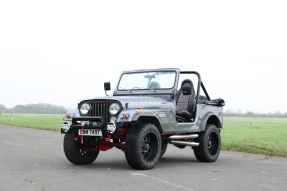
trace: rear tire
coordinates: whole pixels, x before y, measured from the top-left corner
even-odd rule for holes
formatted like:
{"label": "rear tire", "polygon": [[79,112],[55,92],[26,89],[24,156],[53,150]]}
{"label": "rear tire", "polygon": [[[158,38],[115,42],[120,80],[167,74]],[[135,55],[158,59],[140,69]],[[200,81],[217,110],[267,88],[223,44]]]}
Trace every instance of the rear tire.
{"label": "rear tire", "polygon": [[193,147],[194,153],[198,161],[203,162],[212,162],[216,161],[220,153],[221,144],[221,140],[220,135],[218,128],[214,125],[210,124],[207,124],[205,131],[201,133],[197,139],[194,141],[200,143],[200,146],[198,147]]}
{"label": "rear tire", "polygon": [[164,155],[167,149],[168,143],[163,143],[162,141],[161,153],[160,154],[160,158]]}
{"label": "rear tire", "polygon": [[64,146],[64,152],[68,160],[72,163],[78,165],[85,165],[90,164],[95,161],[99,153],[99,150],[97,150],[87,151],[83,149],[83,145],[73,139],[75,135],[71,133],[66,133],[68,134],[65,134],[63,146]]}
{"label": "rear tire", "polygon": [[125,144],[125,156],[128,163],[132,168],[136,169],[145,170],[154,168],[158,161],[160,156],[162,143],[161,145],[161,137],[159,132],[156,126],[152,124],[140,124],[142,125],[131,128],[128,133]]}

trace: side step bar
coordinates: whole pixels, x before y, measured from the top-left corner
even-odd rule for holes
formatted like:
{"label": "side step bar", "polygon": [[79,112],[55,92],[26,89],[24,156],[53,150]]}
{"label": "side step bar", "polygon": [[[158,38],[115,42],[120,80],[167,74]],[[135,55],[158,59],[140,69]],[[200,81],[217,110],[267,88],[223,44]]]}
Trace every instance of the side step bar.
{"label": "side step bar", "polygon": [[196,138],[198,137],[198,134],[191,134],[189,135],[173,135],[168,138],[172,140],[189,139]]}
{"label": "side step bar", "polygon": [[182,141],[177,141],[171,140],[171,144],[179,145],[190,146],[192,147],[199,146],[199,143],[194,142]]}

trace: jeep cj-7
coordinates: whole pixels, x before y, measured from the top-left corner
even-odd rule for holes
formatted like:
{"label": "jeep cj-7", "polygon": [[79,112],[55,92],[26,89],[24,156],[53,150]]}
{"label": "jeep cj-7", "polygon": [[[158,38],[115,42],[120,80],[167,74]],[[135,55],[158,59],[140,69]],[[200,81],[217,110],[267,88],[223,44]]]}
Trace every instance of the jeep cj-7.
{"label": "jeep cj-7", "polygon": [[[211,100],[201,80],[199,73],[192,71],[181,71],[178,69],[155,69],[153,70],[146,70],[130,71],[122,73],[112,96],[98,97],[91,99],[87,99],[80,102],[77,110],[69,110],[63,120],[66,121],[62,124],[61,133],[65,133],[64,140],[64,153],[69,161],[77,165],[85,165],[94,162],[100,151],[106,151],[114,147],[122,150],[125,154],[126,160],[131,167],[137,169],[152,169],[167,150],[167,146],[171,144],[179,148],[191,147],[197,159],[202,162],[215,162],[219,156],[221,144],[220,130],[223,126],[223,107],[225,104],[224,100],[218,99]],[[194,90],[193,82],[189,79],[182,80],[178,89],[179,77],[187,74],[192,74],[197,76],[197,91]],[[105,82],[104,87],[105,91],[110,90],[110,82]],[[205,96],[200,96],[200,89],[204,92]]]}

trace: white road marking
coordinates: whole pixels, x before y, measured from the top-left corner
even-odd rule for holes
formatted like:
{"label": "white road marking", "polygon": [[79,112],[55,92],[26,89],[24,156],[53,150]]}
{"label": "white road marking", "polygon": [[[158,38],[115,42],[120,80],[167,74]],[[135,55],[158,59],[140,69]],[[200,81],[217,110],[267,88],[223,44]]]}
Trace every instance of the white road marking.
{"label": "white road marking", "polygon": [[191,191],[194,191],[194,189],[186,188],[180,185],[175,184],[164,180],[160,179],[154,177],[139,173],[133,173],[130,175],[137,176],[141,176],[155,180],[169,185],[173,186],[177,188],[180,188]]}

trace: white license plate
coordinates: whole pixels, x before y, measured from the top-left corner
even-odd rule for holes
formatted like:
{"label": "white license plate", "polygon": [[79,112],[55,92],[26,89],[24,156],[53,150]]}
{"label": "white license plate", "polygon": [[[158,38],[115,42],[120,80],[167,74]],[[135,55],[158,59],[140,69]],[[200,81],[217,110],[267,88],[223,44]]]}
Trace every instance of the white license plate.
{"label": "white license plate", "polygon": [[100,129],[84,129],[82,132],[82,129],[79,129],[78,131],[78,135],[93,136],[102,136],[102,133]]}

